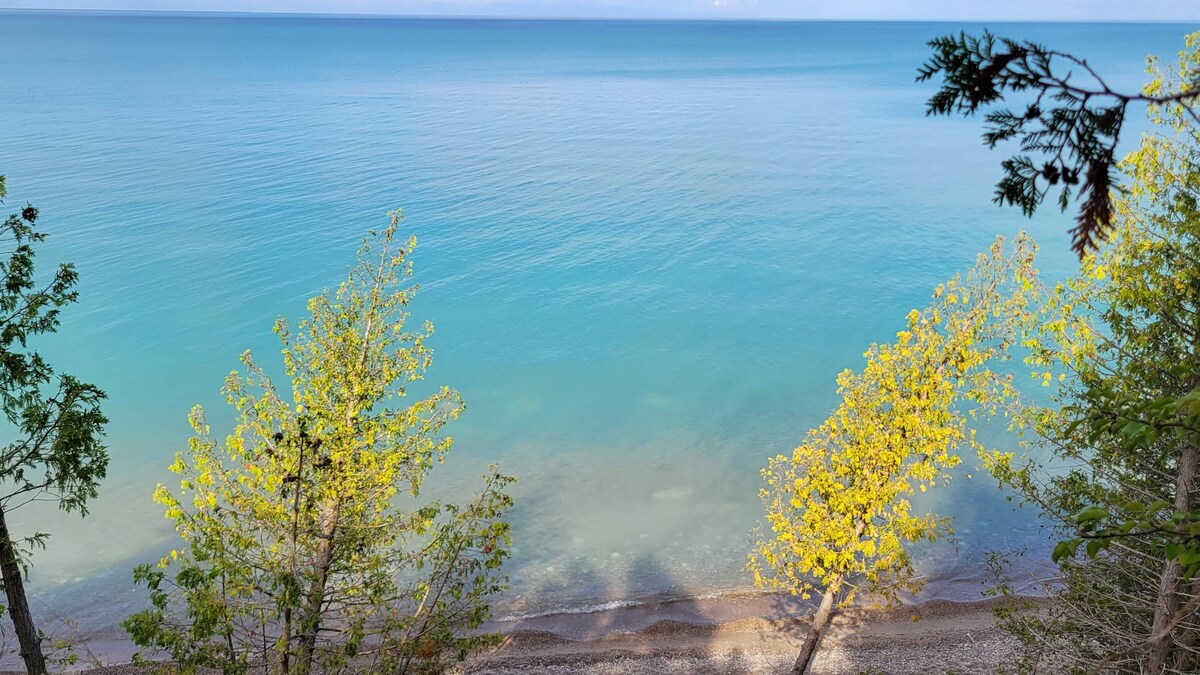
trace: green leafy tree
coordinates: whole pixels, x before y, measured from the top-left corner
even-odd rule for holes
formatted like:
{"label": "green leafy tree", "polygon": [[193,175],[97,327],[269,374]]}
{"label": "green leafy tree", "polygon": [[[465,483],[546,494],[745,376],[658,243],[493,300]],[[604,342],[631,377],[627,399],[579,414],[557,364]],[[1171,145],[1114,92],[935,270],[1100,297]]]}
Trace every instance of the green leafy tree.
{"label": "green leafy tree", "polygon": [[[1056,373],[1066,381],[1060,394],[1048,406],[1025,408],[1020,417],[1050,450],[1055,472],[1033,463],[1017,468],[998,462],[999,476],[1062,523],[1063,538],[1053,552],[1067,582],[1057,593],[1062,605],[1053,624],[1025,621],[1044,645],[1050,635],[1063,646],[1058,651],[1081,669],[1147,673],[1194,672],[1198,665],[1200,588],[1193,579],[1200,568],[1200,177],[1200,131],[1186,106],[1174,104],[1152,109],[1157,128],[1122,167],[1132,180],[1116,202],[1112,242],[1084,260],[1079,275],[1049,292],[1040,316],[1027,340],[1033,364],[1045,379]],[[1191,85],[1200,65],[1200,35],[1192,35],[1176,70],[1159,73],[1147,91],[1168,100]]]}
{"label": "green leafy tree", "polygon": [[208,666],[226,672],[301,673],[358,670],[395,673],[440,672],[447,664],[495,642],[495,636],[472,633],[488,616],[486,599],[506,585],[498,569],[508,554],[509,527],[502,517],[512,502],[503,490],[513,480],[492,470],[477,497],[464,506],[417,501],[426,475],[452,446],[440,429],[464,410],[457,392],[444,387],[427,397],[397,407],[410,383],[422,379],[431,362],[429,322],[415,330],[407,327],[407,306],[418,288],[405,285],[412,269],[408,256],[416,240],[397,241],[398,211],[387,229],[367,238],[345,283],[310,300],[310,316],[294,331],[281,319],[276,325],[291,391],[281,392],[248,352],[242,356],[246,373],[231,372],[223,391],[238,414],[237,425],[222,443],[214,438],[199,406],[190,415],[196,435],[171,468],[182,477],[178,493],[160,485],[155,494],[186,543],[155,566],[138,567],[134,578],[150,589],[152,607],[124,622],[137,644],[166,651],[189,672]]}
{"label": "green leafy tree", "polygon": [[773,457],[762,474],[768,485],[761,493],[771,534],[761,533],[748,563],[758,585],[779,588],[803,597],[819,591],[822,598],[792,673],[806,673],[834,608],[850,602],[857,593],[875,594],[892,603],[900,592],[920,589],[907,548],[908,542],[932,541],[952,532],[950,518],[914,512],[910,497],[950,478],[949,471],[961,462],[957,450],[965,446],[982,452],[968,418],[979,412],[991,412],[1011,394],[1009,377],[991,371],[992,361],[1005,358],[1033,282],[1033,245],[1023,236],[1007,252],[999,240],[965,278],[958,276],[936,290],[932,304],[923,311],[912,311],[894,344],[872,345],[861,372],[843,371],[838,378],[840,405],[792,454]]}
{"label": "green leafy tree", "polygon": [[[1111,192],[1116,183],[1116,148],[1131,104],[1176,105],[1193,125],[1200,122],[1194,107],[1200,97],[1200,70],[1183,72],[1183,85],[1172,91],[1149,89],[1139,93],[1117,92],[1082,58],[1033,42],[999,38],[986,31],[978,38],[964,34],[939,37],[929,43],[934,55],[918,70],[918,82],[941,77],[941,87],[928,99],[927,114],[973,116],[985,110],[986,130],[982,138],[991,149],[1008,140],[1016,141],[1020,152],[1003,162],[1004,175],[997,185],[995,202],[1019,206],[1028,217],[1055,190],[1060,208],[1065,211],[1074,197],[1080,204],[1073,233],[1073,248],[1081,255],[1106,237],[1114,217]],[[1021,97],[1025,110],[1014,111],[1001,106],[1008,95]],[[1195,47],[1195,37],[1190,37],[1188,50]]]}
{"label": "green leafy tree", "polygon": [[[46,661],[41,645],[42,636],[37,630],[27,602],[23,576],[28,567],[28,549],[43,546],[48,534],[36,533],[26,537],[15,537],[7,523],[12,511],[33,500],[55,500],[61,509],[86,515],[88,501],[96,496],[99,483],[106,474],[108,458],[102,439],[106,419],[99,408],[104,392],[67,374],[56,375],[49,363],[27,345],[33,336],[57,331],[60,308],[77,301],[77,272],[69,262],[60,265],[49,279],[38,279],[35,266],[35,249],[47,236],[35,229],[39,211],[29,204],[5,220],[0,228],[0,238],[11,247],[7,259],[0,262],[0,406],[11,425],[12,440],[0,448],[0,572],[22,657],[30,675],[46,673]],[[0,175],[0,203],[6,194],[4,180]]]}

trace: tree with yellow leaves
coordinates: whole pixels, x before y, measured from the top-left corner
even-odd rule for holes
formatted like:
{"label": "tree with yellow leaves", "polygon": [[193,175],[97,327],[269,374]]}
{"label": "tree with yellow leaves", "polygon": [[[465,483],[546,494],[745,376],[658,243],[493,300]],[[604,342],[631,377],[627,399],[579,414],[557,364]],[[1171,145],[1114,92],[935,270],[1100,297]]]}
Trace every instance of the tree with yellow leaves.
{"label": "tree with yellow leaves", "polygon": [[950,478],[948,471],[961,462],[957,452],[962,446],[982,451],[968,419],[979,411],[990,412],[1012,392],[1010,378],[992,371],[993,362],[1005,359],[1036,282],[1032,242],[1022,235],[1007,249],[1000,239],[964,278],[959,275],[935,291],[933,303],[923,311],[912,311],[894,344],[874,345],[865,353],[866,363],[861,372],[844,371],[837,377],[841,405],[790,454],[773,457],[762,473],[768,485],[761,492],[771,533],[760,531],[749,564],[758,585],[782,589],[805,598],[821,592],[821,601],[792,673],[806,673],[834,608],[847,604],[861,591],[894,602],[901,591],[915,592],[922,584],[915,576],[906,543],[933,540],[951,532],[950,518],[914,512],[910,497]]}
{"label": "tree with yellow leaves", "polygon": [[238,414],[235,430],[221,442],[214,438],[199,406],[190,415],[195,435],[171,468],[182,477],[177,493],[160,484],[154,495],[185,542],[155,566],[139,566],[134,579],[150,588],[152,606],[124,623],[137,645],[165,651],[188,672],[211,667],[229,673],[297,674],[343,672],[433,673],[495,640],[473,632],[487,616],[487,598],[505,586],[498,569],[508,554],[509,528],[503,517],[512,501],[503,490],[512,479],[492,470],[477,497],[465,506],[417,501],[424,477],[449,449],[451,441],[439,432],[464,409],[456,391],[444,387],[423,399],[398,406],[410,383],[422,379],[431,362],[430,323],[415,331],[405,326],[415,286],[404,286],[412,271],[408,256],[416,241],[397,239],[398,212],[387,229],[364,240],[357,265],[338,289],[309,300],[310,317],[294,333],[283,319],[276,324],[291,392],[279,390],[248,352],[242,358],[247,374],[230,373],[223,392]]}
{"label": "tree with yellow leaves", "polygon": [[[1058,524],[1060,539],[1051,556],[1060,568],[1054,584],[1044,589],[1054,601],[1047,611],[1016,612],[1001,624],[1021,641],[1018,666],[1027,673],[1043,665],[1054,672],[1193,673],[1200,671],[1200,396],[1200,129],[1193,109],[1177,102],[1150,107],[1151,129],[1120,167],[1129,180],[1113,198],[1115,216],[1110,241],[1084,258],[1077,273],[1045,294],[1045,309],[1024,340],[1032,367],[1046,378],[1058,373],[1063,383],[1045,404],[1018,410],[1018,420],[1032,431],[1043,450],[1041,458],[997,464],[996,476]],[[1143,91],[1152,96],[1195,98],[1200,67],[1200,33],[1192,33],[1173,65],[1148,60],[1153,79]]]}

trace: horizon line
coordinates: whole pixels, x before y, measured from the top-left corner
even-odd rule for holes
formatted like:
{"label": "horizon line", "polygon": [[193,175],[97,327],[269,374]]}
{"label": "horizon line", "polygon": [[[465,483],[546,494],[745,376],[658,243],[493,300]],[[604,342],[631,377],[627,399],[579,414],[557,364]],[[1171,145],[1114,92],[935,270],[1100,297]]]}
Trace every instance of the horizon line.
{"label": "horizon line", "polygon": [[196,16],[213,18],[260,17],[267,18],[437,20],[502,21],[603,21],[769,23],[988,23],[1021,24],[1147,24],[1174,25],[1200,22],[1200,19],[1042,19],[974,18],[940,19],[898,18],[762,17],[702,17],[572,16],[534,15],[455,14],[371,13],[309,11],[305,12],[211,10],[85,8],[41,8],[0,6],[0,12],[61,14],[146,15]]}

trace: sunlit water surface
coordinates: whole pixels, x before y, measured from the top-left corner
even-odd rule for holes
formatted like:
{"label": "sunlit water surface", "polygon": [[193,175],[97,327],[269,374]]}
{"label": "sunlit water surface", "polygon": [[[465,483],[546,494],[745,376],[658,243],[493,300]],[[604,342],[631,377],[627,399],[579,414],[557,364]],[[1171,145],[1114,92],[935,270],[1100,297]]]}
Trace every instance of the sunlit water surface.
{"label": "sunlit water surface", "polygon": [[[156,558],[176,542],[150,492],[188,436],[187,410],[203,402],[218,431],[229,425],[218,388],[244,348],[278,369],[275,316],[300,316],[305,298],[339,281],[364,230],[386,224],[386,211],[401,206],[420,242],[415,258],[422,291],[412,311],[437,325],[431,382],[460,390],[469,410],[451,429],[456,449],[429,481],[430,494],[464,496],[491,461],[517,476],[511,587],[497,613],[526,613],[643,599],[746,591],[748,534],[761,513],[759,470],[768,456],[791,449],[835,404],[835,373],[858,364],[870,341],[891,339],[909,308],[924,304],[932,287],[970,262],[998,234],[1029,227],[1044,245],[1043,267],[1053,276],[1068,271],[1067,217],[1047,210],[1031,222],[990,202],[1001,156],[980,147],[978,122],[925,118],[923,101],[932,88],[912,81],[934,35],[978,27],[946,24],[455,21],[0,13],[0,169],[8,178],[11,209],[29,199],[41,208],[50,239],[41,261],[74,260],[82,275],[80,303],[67,311],[60,335],[39,342],[56,366],[99,384],[109,395],[111,474],[86,521],[30,507],[12,518],[18,531],[52,530],[50,547],[37,555],[32,580],[39,608],[108,626],[145,601],[129,584],[131,565]],[[1024,547],[1044,556],[1046,533],[979,475],[935,492],[926,502],[957,519],[958,542],[921,553],[922,569],[953,584],[946,594],[975,598],[983,551]],[[998,25],[992,29],[1085,54],[1120,87],[1139,87],[1146,53],[1174,54],[1187,27],[1146,25]]]}

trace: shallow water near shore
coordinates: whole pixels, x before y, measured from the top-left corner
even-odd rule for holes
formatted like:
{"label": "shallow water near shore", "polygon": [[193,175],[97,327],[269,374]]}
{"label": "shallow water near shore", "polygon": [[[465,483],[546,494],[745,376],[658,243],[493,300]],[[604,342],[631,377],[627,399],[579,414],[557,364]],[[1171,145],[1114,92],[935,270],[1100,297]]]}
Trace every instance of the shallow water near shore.
{"label": "shallow water near shore", "polygon": [[[207,406],[215,430],[230,420],[217,391],[244,348],[276,368],[275,316],[299,317],[305,298],[339,281],[365,228],[385,225],[387,210],[401,206],[418,243],[415,318],[434,321],[436,358],[427,383],[459,388],[469,411],[449,428],[456,449],[428,480],[430,496],[465,496],[491,461],[517,476],[511,587],[495,612],[513,616],[747,591],[748,533],[760,514],[758,472],[768,456],[789,450],[834,405],[836,372],[857,365],[871,341],[891,339],[909,308],[924,304],[932,287],[966,265],[998,235],[1029,228],[1043,245],[1042,267],[1053,277],[1069,270],[1068,217],[1047,209],[1031,222],[990,202],[1001,156],[979,146],[980,123],[923,117],[930,86],[912,83],[932,36],[982,26],[950,24],[482,21],[51,14],[0,12],[0,169],[7,177],[11,208],[28,200],[39,206],[51,238],[41,260],[73,260],[81,271],[81,298],[43,350],[53,363],[109,392],[111,474],[86,521],[34,507],[20,511],[13,528],[54,532],[48,549],[34,559],[35,608],[78,619],[83,630],[109,628],[145,600],[129,586],[131,565],[162,555],[175,541],[149,494],[188,435],[186,413],[195,402]],[[955,599],[975,599],[986,550],[1023,548],[1044,555],[1048,535],[980,475],[933,492],[927,504],[957,518],[958,542],[921,550],[920,567]],[[1083,54],[1119,88],[1140,87],[1146,53],[1175,54],[1185,25],[991,25],[992,30]]]}

